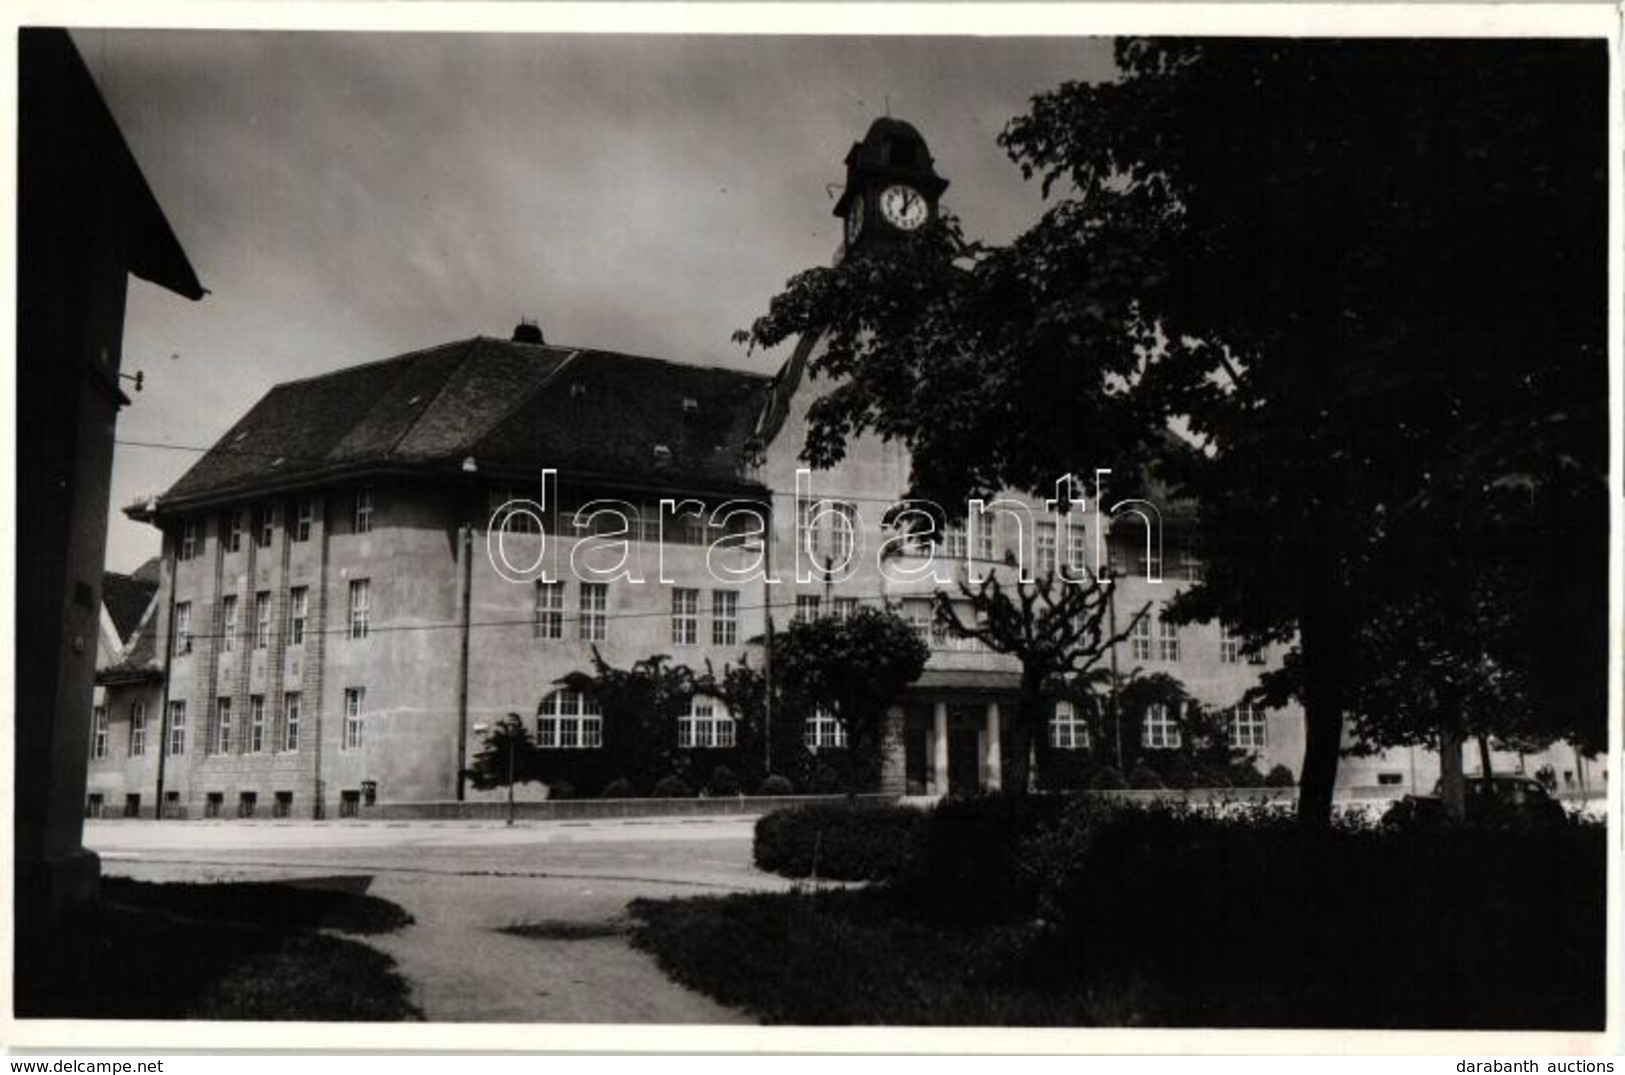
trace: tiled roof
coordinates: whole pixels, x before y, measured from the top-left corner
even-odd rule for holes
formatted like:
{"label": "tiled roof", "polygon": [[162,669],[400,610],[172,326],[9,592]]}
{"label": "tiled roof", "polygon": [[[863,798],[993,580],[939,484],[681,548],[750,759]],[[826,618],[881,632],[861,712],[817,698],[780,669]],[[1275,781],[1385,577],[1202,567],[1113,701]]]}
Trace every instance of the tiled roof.
{"label": "tiled roof", "polygon": [[474,457],[482,472],[532,473],[543,467],[614,480],[740,488],[745,446],[770,380],[759,375],[612,353],[477,337],[273,388],[159,500],[158,511],[291,487],[376,468],[456,473],[465,457]]}
{"label": "tiled roof", "polygon": [[102,601],[112,620],[121,643],[126,643],[139,625],[158,588],[157,580],[146,581],[134,576],[106,572],[102,581]]}

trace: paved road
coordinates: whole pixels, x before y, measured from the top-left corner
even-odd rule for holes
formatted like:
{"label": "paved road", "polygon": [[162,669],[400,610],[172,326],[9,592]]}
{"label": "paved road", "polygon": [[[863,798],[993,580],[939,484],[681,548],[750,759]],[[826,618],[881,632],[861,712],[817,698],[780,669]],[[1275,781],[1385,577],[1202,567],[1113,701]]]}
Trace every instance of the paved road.
{"label": "paved road", "polygon": [[[306,879],[338,875],[371,877],[370,893],[397,903],[415,916],[415,924],[393,934],[364,940],[395,958],[426,1015],[434,1021],[737,1023],[748,1019],[670,982],[647,956],[630,948],[620,931],[629,900],[785,888],[786,881],[756,872],[750,865],[751,818],[666,819],[521,823],[510,829],[492,822],[86,822],[85,844],[102,855],[104,874],[152,881]],[[495,932],[503,926],[538,923],[589,926],[602,935],[572,940],[534,939]]]}

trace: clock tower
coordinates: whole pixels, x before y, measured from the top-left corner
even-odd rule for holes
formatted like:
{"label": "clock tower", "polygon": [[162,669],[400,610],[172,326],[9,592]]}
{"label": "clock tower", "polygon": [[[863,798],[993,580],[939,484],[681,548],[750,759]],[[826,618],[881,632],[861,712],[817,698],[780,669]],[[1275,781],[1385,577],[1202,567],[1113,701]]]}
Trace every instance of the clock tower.
{"label": "clock tower", "polygon": [[884,116],[875,120],[862,140],[852,146],[845,159],[847,175],[845,188],[833,211],[843,222],[843,256],[861,247],[906,237],[937,218],[939,199],[949,182],[935,173],[934,163],[921,136],[911,124]]}

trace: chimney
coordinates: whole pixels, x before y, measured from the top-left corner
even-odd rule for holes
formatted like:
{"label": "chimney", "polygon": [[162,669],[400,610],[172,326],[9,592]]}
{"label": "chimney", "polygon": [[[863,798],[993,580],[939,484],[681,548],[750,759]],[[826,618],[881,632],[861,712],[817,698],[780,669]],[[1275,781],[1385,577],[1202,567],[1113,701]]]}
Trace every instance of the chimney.
{"label": "chimney", "polygon": [[520,323],[513,329],[512,342],[540,345],[545,344],[543,332],[537,323],[529,319],[522,319]]}

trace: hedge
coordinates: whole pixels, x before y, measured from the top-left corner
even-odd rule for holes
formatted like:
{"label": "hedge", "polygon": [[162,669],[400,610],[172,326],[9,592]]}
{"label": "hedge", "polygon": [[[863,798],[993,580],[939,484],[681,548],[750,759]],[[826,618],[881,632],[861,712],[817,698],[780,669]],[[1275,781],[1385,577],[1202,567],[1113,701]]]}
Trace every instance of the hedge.
{"label": "hedge", "polygon": [[760,818],[755,825],[754,858],[757,868],[789,877],[815,877],[834,880],[877,881],[896,880],[912,871],[926,814],[905,806],[837,803],[815,803],[775,811]]}

